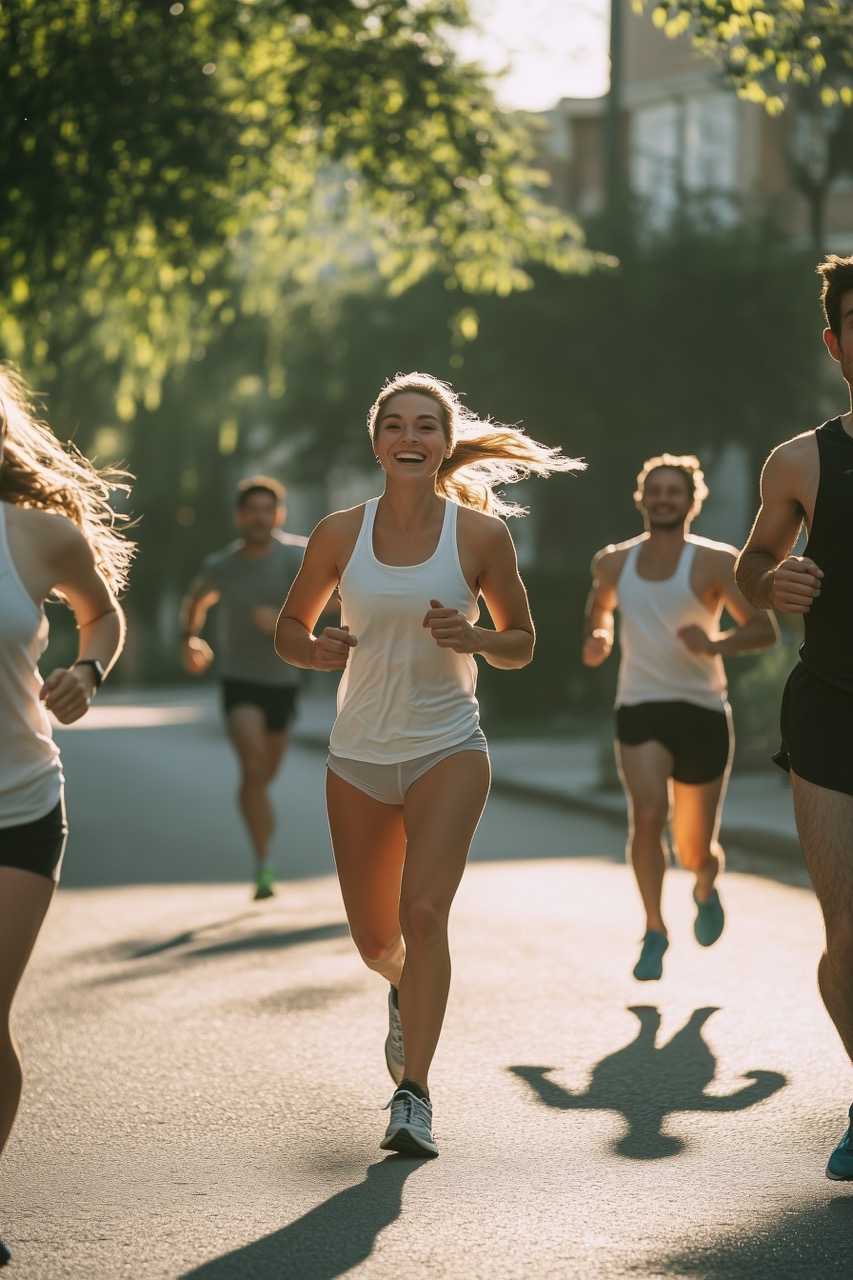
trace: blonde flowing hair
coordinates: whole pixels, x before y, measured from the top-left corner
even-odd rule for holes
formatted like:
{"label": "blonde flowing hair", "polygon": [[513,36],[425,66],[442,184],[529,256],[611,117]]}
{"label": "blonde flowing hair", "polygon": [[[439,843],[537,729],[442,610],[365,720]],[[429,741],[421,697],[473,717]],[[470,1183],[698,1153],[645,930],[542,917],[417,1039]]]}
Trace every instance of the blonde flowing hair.
{"label": "blonde flowing hair", "polygon": [[62,444],[47,424],[38,418],[35,402],[20,374],[7,365],[0,365],[0,499],[13,505],[58,513],[67,517],[79,528],[91,546],[97,567],[114,592],[119,592],[125,587],[135,545],[124,537],[119,526],[129,518],[114,511],[109,500],[114,490],[129,491],[129,473],[111,468],[97,469],[72,443]]}
{"label": "blonde flowing hair", "polygon": [[563,455],[560,449],[547,446],[531,438],[520,428],[479,418],[463,404],[450,384],[427,374],[414,372],[407,374],[398,374],[384,385],[368,414],[368,428],[373,442],[383,407],[392,396],[411,391],[428,396],[439,406],[444,430],[452,454],[442,462],[436,477],[436,491],[458,504],[502,516],[522,516],[528,510],[495,492],[496,485],[514,483],[532,474],[545,477],[553,473],[584,470],[587,463]]}

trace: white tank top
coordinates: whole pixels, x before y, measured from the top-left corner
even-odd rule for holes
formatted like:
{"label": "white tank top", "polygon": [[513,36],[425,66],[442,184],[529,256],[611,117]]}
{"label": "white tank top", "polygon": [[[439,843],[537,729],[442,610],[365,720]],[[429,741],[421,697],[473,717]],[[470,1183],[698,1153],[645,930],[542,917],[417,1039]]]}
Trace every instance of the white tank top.
{"label": "white tank top", "polygon": [[48,623],[43,610],[36,605],[24,586],[12,561],[6,530],[6,504],[0,501],[0,829],[35,821],[49,813],[61,797],[63,782],[58,749],[52,739],[49,717],[39,698],[42,681],[37,664],[47,645]]}
{"label": "white tank top", "polygon": [[462,573],[456,542],[457,504],[446,500],[441,532],[435,552],[421,564],[401,566],[380,563],[373,550],[373,527],[379,499],[367,501],[359,536],[340,580],[341,622],[357,638],[338,688],[338,714],[330,736],[330,749],[337,756],[373,763],[399,763],[464,742],[479,725],[479,709],[475,694],[477,668],[473,657],[437,647],[430,630],[422,625],[431,598],[458,610],[472,623],[479,617],[479,606]]}
{"label": "white tank top", "polygon": [[680,628],[694,623],[710,634],[716,631],[720,610],[715,615],[697,598],[690,586],[690,575],[697,545],[709,545],[706,540],[688,534],[675,571],[666,581],[652,581],[638,576],[636,564],[641,542],[629,549],[617,582],[618,606],[620,621],[619,637],[621,658],[617,685],[616,706],[658,701],[684,701],[715,710],[725,708],[727,689],[724,665],[719,655],[710,656],[691,653],[676,634]]}

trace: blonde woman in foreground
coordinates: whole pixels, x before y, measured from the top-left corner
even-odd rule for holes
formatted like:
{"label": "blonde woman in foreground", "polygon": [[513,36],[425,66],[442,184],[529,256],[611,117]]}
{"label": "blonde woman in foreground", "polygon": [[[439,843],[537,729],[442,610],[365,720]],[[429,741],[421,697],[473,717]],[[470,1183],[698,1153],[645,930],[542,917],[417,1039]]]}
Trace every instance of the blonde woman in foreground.
{"label": "blonde woman in foreground", "polygon": [[[390,984],[386,1063],[396,1086],[382,1148],[419,1156],[436,1156],[428,1076],[444,1018],[450,980],[447,918],[490,787],[488,747],[479,723],[474,654],[498,669],[520,668],[532,660],[535,633],[511,537],[502,516],[523,512],[494,493],[495,487],[532,473],[543,476],[584,466],[512,428],[475,418],[446,382],[413,372],[387,382],[370,410],[368,425],[374,454],[385,474],[382,496],[323,519],[309,539],[304,561],[277,621],[276,648],[281,657],[298,667],[342,672],[327,764],[326,793],[330,834],[351,934],[364,962]],[[341,624],[312,631],[333,589],[341,596]],[[488,608],[494,626],[478,626],[480,596]]]}
{"label": "blonde woman in foreground", "polygon": [[[36,416],[24,383],[11,369],[0,366],[0,1085],[0,1154],[12,1128],[22,1089],[21,1062],[10,1026],[11,1005],[57,884],[67,834],[61,762],[52,738],[48,710],[64,725],[80,719],[123,645],[125,622],[115,594],[124,586],[133,546],[120,536],[109,500],[115,477],[96,471],[77,451],[64,447]],[[77,659],[70,668],[55,668],[42,680],[37,663],[47,644],[48,626],[43,607],[47,597],[59,598],[72,610],[79,634]],[[10,1252],[0,1240],[0,1267],[10,1261]]]}

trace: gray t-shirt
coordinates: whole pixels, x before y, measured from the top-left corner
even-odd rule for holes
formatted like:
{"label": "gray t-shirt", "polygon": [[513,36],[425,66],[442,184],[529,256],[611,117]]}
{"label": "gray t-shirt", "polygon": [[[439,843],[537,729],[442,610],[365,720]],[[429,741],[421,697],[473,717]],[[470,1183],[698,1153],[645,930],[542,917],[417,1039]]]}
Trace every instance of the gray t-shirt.
{"label": "gray t-shirt", "polygon": [[252,610],[259,606],[267,606],[279,611],[302,562],[307,538],[273,531],[274,545],[267,554],[259,558],[249,558],[242,554],[240,540],[204,560],[199,583],[217,591],[219,595],[217,610],[218,640],[216,652],[220,677],[289,688],[300,684],[301,672],[277,656],[271,634],[259,628],[252,617]]}

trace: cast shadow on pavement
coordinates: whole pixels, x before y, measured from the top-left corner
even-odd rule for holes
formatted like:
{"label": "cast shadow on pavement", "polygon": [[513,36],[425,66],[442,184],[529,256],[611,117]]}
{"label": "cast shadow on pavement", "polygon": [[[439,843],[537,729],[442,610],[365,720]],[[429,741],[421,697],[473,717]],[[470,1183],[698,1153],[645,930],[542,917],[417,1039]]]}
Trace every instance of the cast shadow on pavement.
{"label": "cast shadow on pavement", "polygon": [[585,1094],[573,1094],[548,1078],[555,1067],[515,1065],[508,1069],[527,1083],[541,1104],[559,1110],[609,1110],[623,1115],[628,1129],[613,1146],[615,1153],[630,1159],[649,1160],[675,1156],[687,1146],[683,1139],[662,1131],[667,1115],[680,1112],[728,1112],[744,1109],[767,1098],[787,1084],[786,1076],[776,1072],[760,1070],[743,1073],[752,1082],[728,1096],[717,1096],[704,1092],[715,1077],[716,1059],[702,1037],[702,1027],[716,1010],[713,1006],[696,1009],[685,1024],[665,1045],[658,1047],[655,1042],[661,1023],[660,1011],[654,1006],[633,1006],[629,1009],[640,1022],[635,1041],[603,1058],[592,1071]]}
{"label": "cast shadow on pavement", "polygon": [[734,1277],[748,1277],[752,1280],[831,1280],[836,1277],[849,1277],[851,1273],[850,1242],[853,1231],[853,1196],[842,1194],[801,1204],[773,1218],[763,1215],[751,1233],[741,1227],[709,1243],[698,1243],[666,1255],[644,1258],[644,1274],[696,1277],[700,1280],[730,1280]]}
{"label": "cast shadow on pavement", "polygon": [[107,974],[88,985],[109,985],[151,976],[152,972],[165,974],[174,969],[185,967],[188,962],[249,952],[273,951],[335,939],[350,938],[347,922],[339,921],[291,929],[266,930],[254,928],[242,929],[243,921],[255,919],[250,912],[237,916],[210,922],[160,940],[127,939],[101,949],[97,953],[87,952],[81,957],[88,962],[95,960],[101,963],[126,965],[130,962],[153,962],[149,964],[135,964],[133,968]]}
{"label": "cast shadow on pavement", "polygon": [[392,1155],[369,1166],[365,1180],[336,1194],[281,1230],[182,1274],[180,1280],[263,1280],[335,1280],[370,1257],[380,1233],[400,1216],[403,1185],[408,1177],[430,1162]]}

